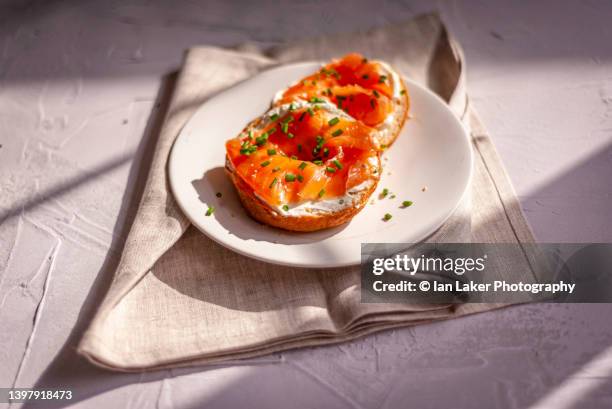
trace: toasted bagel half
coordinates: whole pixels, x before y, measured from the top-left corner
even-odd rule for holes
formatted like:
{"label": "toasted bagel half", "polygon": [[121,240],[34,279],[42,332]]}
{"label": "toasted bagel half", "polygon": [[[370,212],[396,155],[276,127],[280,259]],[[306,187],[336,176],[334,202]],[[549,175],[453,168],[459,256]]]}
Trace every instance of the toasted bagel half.
{"label": "toasted bagel half", "polygon": [[325,100],[333,104],[353,117],[376,130],[376,138],[383,147],[389,147],[398,136],[408,116],[410,101],[407,88],[397,71],[383,61],[369,60],[354,52],[323,66],[319,71],[300,80],[277,93],[274,98],[273,105],[280,105],[300,100],[307,101]]}
{"label": "toasted bagel half", "polygon": [[226,143],[226,169],[246,210],[255,219],[266,224],[292,231],[314,231],[339,225],[345,223],[361,210],[377,186],[381,174],[380,145],[373,129],[353,118],[328,101],[309,102],[297,100],[286,104],[277,106],[253,121],[235,138]]}

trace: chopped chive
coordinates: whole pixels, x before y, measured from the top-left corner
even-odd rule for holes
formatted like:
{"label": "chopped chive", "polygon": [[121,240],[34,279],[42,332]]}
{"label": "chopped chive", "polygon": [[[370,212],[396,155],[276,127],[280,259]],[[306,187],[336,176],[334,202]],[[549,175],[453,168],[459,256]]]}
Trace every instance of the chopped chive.
{"label": "chopped chive", "polygon": [[313,163],[319,166],[323,164],[324,163],[320,160],[314,160]]}
{"label": "chopped chive", "polygon": [[302,175],[300,174],[297,175],[297,179],[299,182],[303,182],[304,179]]}
{"label": "chopped chive", "polygon": [[207,216],[211,216],[214,212],[215,210],[214,206],[209,206],[205,214]]}
{"label": "chopped chive", "polygon": [[329,156],[329,150],[326,146],[323,150],[323,155],[325,156]]}
{"label": "chopped chive", "polygon": [[264,133],[255,139],[257,145],[261,146],[261,145],[265,144],[268,139],[269,135],[267,132],[264,132]]}
{"label": "chopped chive", "polygon": [[248,139],[252,139],[252,130],[249,130],[248,133]]}
{"label": "chopped chive", "polygon": [[337,172],[336,171],[336,169],[332,167],[328,167],[330,166],[326,167],[326,170],[331,173]]}
{"label": "chopped chive", "polygon": [[373,90],[373,93],[376,98],[379,98],[380,96],[380,95],[377,90]]}
{"label": "chopped chive", "polygon": [[284,123],[288,123],[293,121],[294,119],[294,117],[290,115],[289,115],[283,119],[282,122]]}
{"label": "chopped chive", "polygon": [[271,162],[268,160],[265,161],[260,164],[261,167],[265,167],[269,165]]}
{"label": "chopped chive", "polygon": [[287,173],[285,176],[285,181],[290,182],[291,182],[295,181],[296,177],[297,176],[291,173]]}
{"label": "chopped chive", "polygon": [[302,145],[300,144],[298,144],[297,147],[298,152],[301,152],[302,150]]}
{"label": "chopped chive", "polygon": [[383,218],[384,221],[389,221],[392,217],[392,215],[388,213],[386,213]]}
{"label": "chopped chive", "polygon": [[221,198],[222,197],[222,193],[221,192],[217,192],[216,195],[217,198]]}
{"label": "chopped chive", "polygon": [[287,133],[288,131],[288,125],[290,125],[286,122],[285,122],[281,125],[281,129],[283,133]]}
{"label": "chopped chive", "polygon": [[336,130],[332,133],[333,138],[334,137],[337,137],[341,135],[343,132],[343,130],[342,129],[338,129]]}
{"label": "chopped chive", "polygon": [[276,172],[280,170],[280,167],[276,167],[272,169],[272,172]]}
{"label": "chopped chive", "polygon": [[284,211],[288,211],[289,210],[289,206],[287,205],[283,205],[282,208]]}
{"label": "chopped chive", "polygon": [[374,109],[376,104],[374,99],[371,99],[370,102],[371,107]]}
{"label": "chopped chive", "polygon": [[366,74],[365,74],[361,76],[363,77],[361,78],[365,79],[369,79],[369,76]]}
{"label": "chopped chive", "polygon": [[396,197],[395,193],[394,195],[393,193],[390,197],[390,199],[395,199]]}
{"label": "chopped chive", "polygon": [[314,116],[314,111],[309,107],[307,110],[308,114],[312,117]]}
{"label": "chopped chive", "polygon": [[382,150],[383,148],[383,150],[387,148],[387,145],[386,144],[381,144],[380,146]]}
{"label": "chopped chive", "polygon": [[342,109],[342,104],[343,100],[339,99],[338,98],[337,105],[339,109]]}
{"label": "chopped chive", "polygon": [[247,146],[245,147],[240,149],[240,153],[248,156],[255,152],[258,149],[254,146]]}
{"label": "chopped chive", "polygon": [[341,163],[340,163],[336,158],[333,162],[340,171],[343,167]]}
{"label": "chopped chive", "polygon": [[333,126],[337,124],[340,121],[338,117],[335,117],[331,119],[328,122],[329,126]]}
{"label": "chopped chive", "polygon": [[268,149],[267,152],[268,155],[272,156],[276,154],[277,153],[276,149]]}
{"label": "chopped chive", "polygon": [[288,108],[288,109],[290,112],[296,109],[295,108],[295,107],[293,103],[291,103]]}
{"label": "chopped chive", "polygon": [[321,198],[325,193],[325,189],[321,189],[318,193],[318,197]]}
{"label": "chopped chive", "polygon": [[287,133],[287,137],[288,139],[292,139],[294,138],[294,134],[290,133]]}
{"label": "chopped chive", "polygon": [[297,156],[293,155],[292,154],[291,159],[296,160],[298,159]]}
{"label": "chopped chive", "polygon": [[272,127],[274,128],[269,129],[266,133],[269,135],[274,133],[277,130],[276,127]]}
{"label": "chopped chive", "polygon": [[306,112],[303,112],[298,119],[298,121],[299,121],[301,122],[305,116],[306,114]]}
{"label": "chopped chive", "polygon": [[406,208],[411,206],[413,203],[413,201],[407,200],[402,202],[402,207]]}
{"label": "chopped chive", "polygon": [[386,188],[384,188],[381,193],[382,198],[383,197],[385,197],[389,194],[389,190]]}
{"label": "chopped chive", "polygon": [[275,113],[271,115],[270,118],[272,121],[276,121],[279,117],[280,116],[276,113]]}
{"label": "chopped chive", "polygon": [[306,162],[302,162],[299,166],[298,168],[301,170],[303,170],[307,167],[307,163]]}
{"label": "chopped chive", "polygon": [[400,92],[401,96],[402,95],[406,94],[406,90],[404,89],[403,88]]}
{"label": "chopped chive", "polygon": [[384,83],[386,81],[387,77],[386,75],[382,75],[379,77],[379,81],[377,82],[381,83]]}
{"label": "chopped chive", "polygon": [[323,103],[324,101],[323,99],[316,97],[312,97],[309,102],[312,103]]}
{"label": "chopped chive", "polygon": [[275,186],[277,182],[277,178],[275,177],[269,186],[270,190],[271,189]]}

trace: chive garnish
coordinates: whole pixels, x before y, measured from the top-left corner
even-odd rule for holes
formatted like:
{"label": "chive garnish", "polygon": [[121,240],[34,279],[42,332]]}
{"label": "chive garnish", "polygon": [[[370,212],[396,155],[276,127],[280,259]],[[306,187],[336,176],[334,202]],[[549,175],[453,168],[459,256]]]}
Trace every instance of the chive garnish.
{"label": "chive garnish", "polygon": [[299,182],[303,182],[304,179],[302,175],[300,174],[297,175],[297,179]]}
{"label": "chive garnish", "polygon": [[272,114],[270,118],[272,121],[276,121],[279,117],[280,116],[276,113]]}
{"label": "chive garnish", "polygon": [[300,144],[298,144],[297,147],[298,152],[301,152],[302,150],[302,145]]}
{"label": "chive garnish", "polygon": [[276,154],[276,150],[274,149],[268,149],[267,152],[267,154],[271,156]]}
{"label": "chive garnish", "polygon": [[268,160],[265,161],[260,164],[261,167],[265,167],[269,165],[271,162]]}
{"label": "chive garnish", "polygon": [[275,177],[269,186],[270,190],[271,189],[275,186],[277,182],[277,178]]}
{"label": "chive garnish", "polygon": [[331,119],[328,122],[329,126],[333,126],[337,124],[340,121],[338,117],[335,117]]}
{"label": "chive garnish", "polygon": [[325,193],[325,189],[321,189],[318,193],[318,197],[321,198]]}
{"label": "chive garnish", "polygon": [[209,206],[205,214],[207,216],[211,216],[214,212],[215,210],[214,206]]}
{"label": "chive garnish", "polygon": [[402,202],[402,207],[406,208],[411,206],[414,203],[411,201],[407,200]]}
{"label": "chive garnish", "polygon": [[320,160],[314,160],[313,163],[319,166],[323,164],[324,163]]}
{"label": "chive garnish", "polygon": [[386,197],[388,195],[389,191],[387,188],[384,188],[381,193],[382,198],[383,197]]}
{"label": "chive garnish", "polygon": [[298,168],[301,170],[305,169],[307,167],[307,163],[306,162],[302,162],[299,166]]}
{"label": "chive garnish", "polygon": [[328,167],[330,166],[326,167],[326,170],[331,173],[337,172],[336,171],[336,169],[332,167]]}
{"label": "chive garnish", "polygon": [[277,130],[276,127],[272,127],[274,128],[269,129],[266,133],[269,135],[274,133]]}
{"label": "chive garnish", "polygon": [[381,83],[384,83],[386,81],[387,77],[386,75],[382,75],[379,77],[379,81],[377,82]]}
{"label": "chive garnish", "polygon": [[298,119],[298,121],[299,121],[301,122],[305,116],[306,114],[306,112],[303,112]]}
{"label": "chive garnish", "polygon": [[295,181],[296,177],[295,175],[291,173],[287,173],[285,176],[285,181],[290,182],[291,182]]}
{"label": "chive garnish", "polygon": [[337,137],[341,135],[343,132],[343,130],[342,129],[338,129],[332,133],[332,134],[333,137]]}
{"label": "chive garnish", "polygon": [[291,159],[296,160],[297,160],[297,156],[293,155],[292,154]]}
{"label": "chive garnish", "polygon": [[255,139],[257,145],[261,146],[261,145],[265,144],[268,139],[269,134],[266,132],[264,132],[264,133]]}
{"label": "chive garnish", "polygon": [[295,108],[295,107],[293,103],[291,103],[288,108],[288,109],[290,112],[296,109]]}
{"label": "chive garnish", "polygon": [[323,103],[324,101],[323,99],[316,97],[312,97],[309,102],[312,103]]}
{"label": "chive garnish", "polygon": [[392,215],[388,213],[386,213],[383,218],[384,221],[389,221],[392,217]]}
{"label": "chive garnish", "polygon": [[371,107],[374,109],[376,104],[374,99],[371,99],[370,102]]}
{"label": "chive garnish", "polygon": [[314,116],[314,111],[309,107],[307,110],[308,114],[312,117]]}
{"label": "chive garnish", "polygon": [[325,156],[329,156],[329,150],[326,146],[323,150],[323,155]]}
{"label": "chive garnish", "polygon": [[284,211],[288,211],[289,210],[289,206],[287,205],[283,205],[282,208]]}
{"label": "chive garnish", "polygon": [[281,129],[283,133],[287,133],[288,131],[288,125],[290,125],[286,122],[285,122],[281,125]]}
{"label": "chive garnish", "polygon": [[288,139],[292,139],[294,138],[294,134],[290,133],[287,133],[287,135]]}
{"label": "chive garnish", "polygon": [[276,172],[280,170],[280,167],[276,167],[272,169],[272,172]]}
{"label": "chive garnish", "polygon": [[340,163],[336,158],[333,162],[340,171],[343,167],[341,163]]}
{"label": "chive garnish", "polygon": [[376,98],[379,98],[380,96],[380,95],[377,90],[373,90],[373,93]]}

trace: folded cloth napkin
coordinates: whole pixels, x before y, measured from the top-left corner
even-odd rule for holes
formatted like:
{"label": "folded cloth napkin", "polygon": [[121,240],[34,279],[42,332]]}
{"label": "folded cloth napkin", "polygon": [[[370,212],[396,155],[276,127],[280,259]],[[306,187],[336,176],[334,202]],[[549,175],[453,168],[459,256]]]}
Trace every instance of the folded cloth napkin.
{"label": "folded cloth napkin", "polygon": [[244,257],[222,247],[198,232],[181,212],[169,190],[166,171],[168,156],[178,132],[198,107],[211,95],[274,65],[299,60],[324,60],[353,51],[388,61],[405,75],[429,87],[445,100],[471,131],[476,160],[471,191],[451,218],[427,240],[434,242],[532,243],[533,238],[502,165],[488,135],[468,102],[464,80],[464,66],[460,49],[450,37],[437,15],[425,15],[405,23],[347,35],[324,37],[268,50],[265,54],[251,47],[232,50],[207,47],[192,48],[187,52],[155,151],[142,199],[109,291],[79,345],[78,351],[96,364],[113,370],[128,371],[208,363],[252,357],[292,348],[341,342],[379,330],[446,319],[494,308],[500,305],[475,304],[430,306],[419,304],[369,304],[360,302],[360,267],[314,270],[275,266]]}

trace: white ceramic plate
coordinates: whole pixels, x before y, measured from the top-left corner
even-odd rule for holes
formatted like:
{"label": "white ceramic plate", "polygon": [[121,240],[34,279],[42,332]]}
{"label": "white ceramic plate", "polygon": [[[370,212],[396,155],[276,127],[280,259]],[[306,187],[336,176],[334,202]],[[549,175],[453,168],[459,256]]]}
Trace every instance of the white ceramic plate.
{"label": "white ceramic plate", "polygon": [[[410,117],[396,142],[383,156],[384,174],[373,197],[375,204],[369,204],[350,222],[339,227],[312,233],[292,233],[260,224],[249,217],[241,205],[232,183],[224,171],[225,141],[237,135],[249,121],[266,111],[275,92],[293,82],[315,71],[321,66],[317,63],[305,63],[278,67],[262,73],[211,98],[202,105],[181,131],[172,149],[169,165],[169,176],[171,187],[179,205],[195,226],[215,241],[243,255],[272,263],[304,267],[334,267],[358,264],[360,260],[360,243],[412,243],[420,241],[440,227],[456,208],[468,186],[471,176],[473,158],[468,136],[462,125],[440,98],[414,82],[406,80],[411,100]],[[383,188],[388,188],[397,198],[379,200],[378,195]],[[217,209],[212,216],[205,216],[209,203]],[[403,200],[411,200],[415,204],[405,209],[400,208]],[[388,212],[394,217],[386,223],[381,219]],[[221,198],[216,197],[217,192],[223,193]]]}

